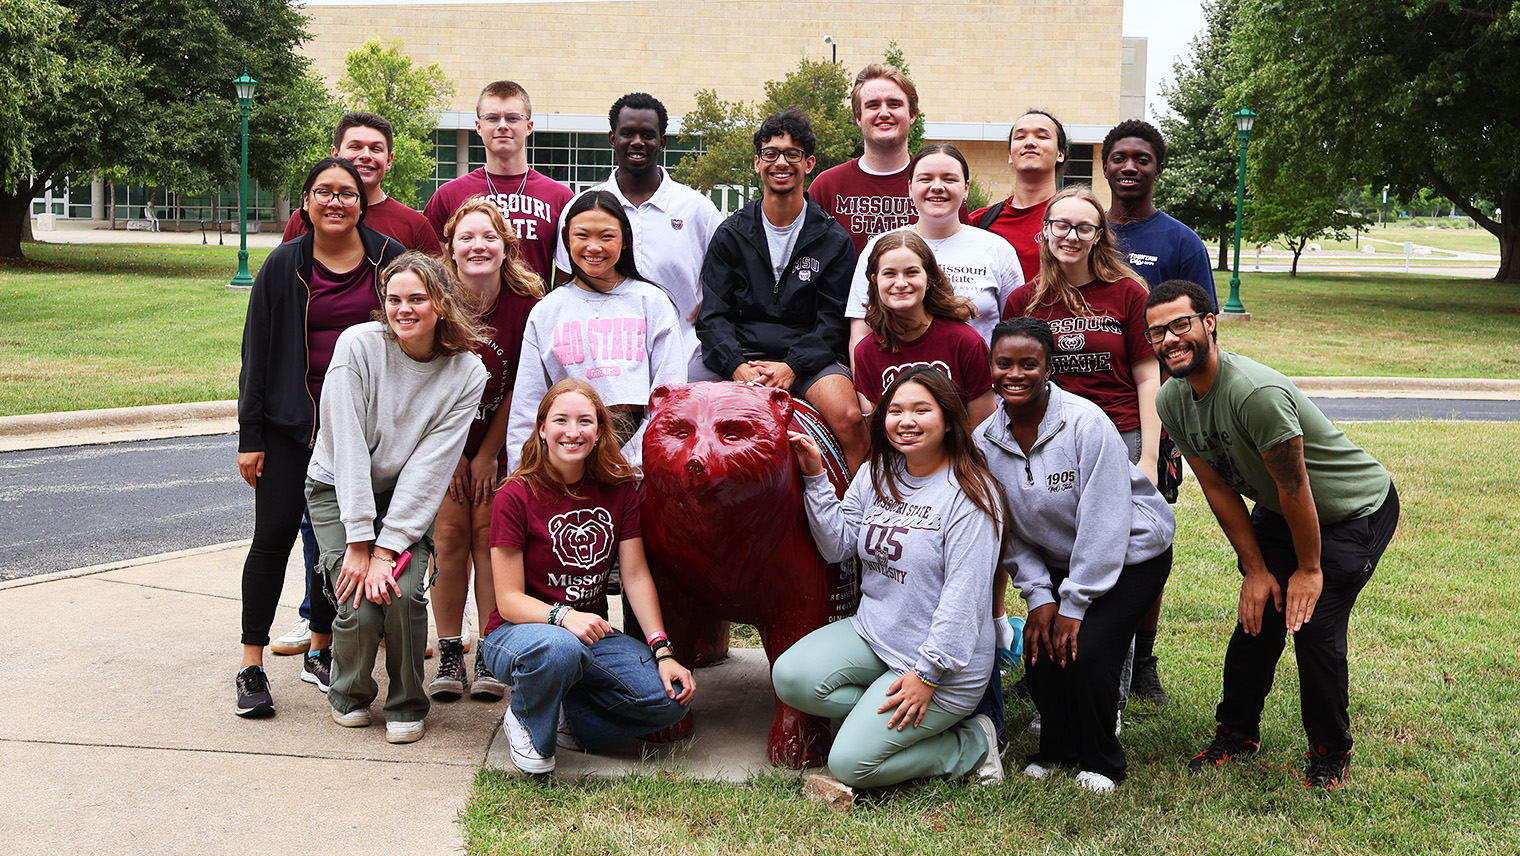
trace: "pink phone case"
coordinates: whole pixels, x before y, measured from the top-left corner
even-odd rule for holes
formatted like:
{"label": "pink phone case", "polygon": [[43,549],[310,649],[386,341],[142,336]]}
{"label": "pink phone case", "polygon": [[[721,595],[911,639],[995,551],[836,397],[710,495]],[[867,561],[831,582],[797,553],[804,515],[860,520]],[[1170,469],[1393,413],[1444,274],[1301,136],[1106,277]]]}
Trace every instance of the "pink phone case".
{"label": "pink phone case", "polygon": [[411,559],[411,554],[408,549],[398,556],[393,571],[393,579],[398,579],[405,569]]}

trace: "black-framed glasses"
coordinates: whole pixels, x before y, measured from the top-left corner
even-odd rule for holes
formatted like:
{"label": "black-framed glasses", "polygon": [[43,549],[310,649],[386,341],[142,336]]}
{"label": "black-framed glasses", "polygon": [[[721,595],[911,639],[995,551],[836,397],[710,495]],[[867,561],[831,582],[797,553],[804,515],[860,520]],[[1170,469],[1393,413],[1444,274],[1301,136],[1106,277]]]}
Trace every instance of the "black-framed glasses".
{"label": "black-framed glasses", "polygon": [[1098,226],[1089,223],[1075,224],[1068,221],[1057,219],[1046,219],[1044,223],[1054,238],[1066,238],[1074,229],[1079,240],[1083,242],[1091,242],[1095,240],[1100,230]]}
{"label": "black-framed glasses", "polygon": [[328,204],[336,197],[342,207],[351,207],[359,201],[359,193],[351,190],[335,191],[321,186],[308,191],[320,204]]}
{"label": "black-framed glasses", "polygon": [[492,113],[490,114],[478,115],[478,119],[485,124],[493,126],[502,123],[515,126],[527,121],[530,118],[526,115],[518,113],[512,113],[500,114]]}
{"label": "black-framed glasses", "polygon": [[807,155],[803,150],[796,148],[779,149],[774,147],[767,147],[759,150],[758,155],[761,160],[768,163],[773,163],[783,157],[787,163],[795,164],[801,163]]}
{"label": "black-framed glasses", "polygon": [[1176,318],[1164,325],[1159,325],[1146,328],[1143,332],[1143,336],[1146,342],[1153,345],[1161,343],[1168,331],[1179,337],[1187,333],[1191,328],[1193,319],[1202,318],[1211,313],[1201,312]]}

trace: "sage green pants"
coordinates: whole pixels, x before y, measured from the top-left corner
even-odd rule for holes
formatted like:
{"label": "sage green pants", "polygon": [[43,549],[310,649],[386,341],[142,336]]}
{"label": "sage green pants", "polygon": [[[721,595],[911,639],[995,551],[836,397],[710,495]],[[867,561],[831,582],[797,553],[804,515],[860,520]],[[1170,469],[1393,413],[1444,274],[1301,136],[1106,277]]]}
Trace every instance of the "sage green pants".
{"label": "sage green pants", "polygon": [[882,661],[846,618],[814,631],[793,645],[776,660],[772,670],[773,687],[782,702],[810,714],[841,721],[827,761],[832,775],[851,787],[876,788],[924,777],[959,777],[975,770],[995,747],[988,747],[982,730],[959,713],[948,712],[932,699],[921,724],[900,730],[887,727],[894,710],[878,713],[898,675]]}
{"label": "sage green pants", "polygon": [[[383,716],[387,722],[422,721],[431,706],[424,684],[424,658],[427,634],[426,576],[433,550],[431,527],[421,540],[410,547],[412,559],[397,581],[401,591],[388,605],[362,599],[356,609],[351,598],[345,603],[337,603],[335,592],[347,546],[347,533],[341,520],[335,487],[306,478],[306,493],[310,518],[320,549],[318,566],[323,584],[323,594],[337,605],[333,630],[331,682],[328,697],[332,708],[340,714],[370,706],[379,693],[373,674],[381,639],[385,638],[386,669],[389,681]],[[375,495],[377,521],[383,519],[391,497],[390,492]]]}

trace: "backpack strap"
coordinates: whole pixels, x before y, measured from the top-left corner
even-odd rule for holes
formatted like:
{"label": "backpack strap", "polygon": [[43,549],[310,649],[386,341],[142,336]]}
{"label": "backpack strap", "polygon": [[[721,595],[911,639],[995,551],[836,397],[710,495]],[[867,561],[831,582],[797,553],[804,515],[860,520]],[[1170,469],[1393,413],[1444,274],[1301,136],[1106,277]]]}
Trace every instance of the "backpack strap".
{"label": "backpack strap", "polygon": [[990,229],[991,225],[1000,214],[1004,207],[1006,201],[999,201],[989,206],[975,225],[984,230]]}

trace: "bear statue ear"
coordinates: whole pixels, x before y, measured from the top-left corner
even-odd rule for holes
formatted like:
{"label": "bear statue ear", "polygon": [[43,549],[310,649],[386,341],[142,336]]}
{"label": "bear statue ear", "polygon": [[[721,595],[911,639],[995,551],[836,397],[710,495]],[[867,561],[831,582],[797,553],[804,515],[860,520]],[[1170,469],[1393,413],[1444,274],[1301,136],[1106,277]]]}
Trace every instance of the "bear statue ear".
{"label": "bear statue ear", "polygon": [[784,425],[789,424],[794,411],[793,398],[786,390],[772,389],[770,393],[770,403],[780,416],[780,422]]}
{"label": "bear statue ear", "polygon": [[651,392],[648,406],[651,411],[657,409],[661,404],[673,391],[671,385],[663,384],[658,386]]}

